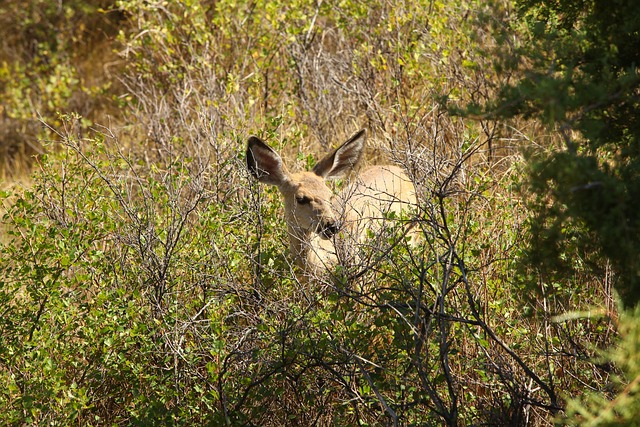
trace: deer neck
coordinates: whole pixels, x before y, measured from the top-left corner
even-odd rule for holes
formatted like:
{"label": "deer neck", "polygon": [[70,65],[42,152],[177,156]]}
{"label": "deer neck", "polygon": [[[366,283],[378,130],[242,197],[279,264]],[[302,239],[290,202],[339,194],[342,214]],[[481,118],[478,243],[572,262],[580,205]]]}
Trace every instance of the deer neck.
{"label": "deer neck", "polygon": [[336,252],[333,240],[324,239],[308,230],[301,229],[301,228],[288,225],[290,244],[290,250],[296,264],[306,272],[313,274],[326,269],[331,269],[337,262]]}
{"label": "deer neck", "polygon": [[288,225],[288,231],[290,243],[290,250],[296,264],[300,267],[305,267],[309,256],[311,236],[311,231],[303,229],[299,227]]}

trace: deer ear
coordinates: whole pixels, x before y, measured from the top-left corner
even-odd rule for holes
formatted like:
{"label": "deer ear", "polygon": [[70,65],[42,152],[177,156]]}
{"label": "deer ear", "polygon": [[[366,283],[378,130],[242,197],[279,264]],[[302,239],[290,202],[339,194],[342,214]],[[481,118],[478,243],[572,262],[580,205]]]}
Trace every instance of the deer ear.
{"label": "deer ear", "polygon": [[284,167],[281,157],[272,149],[256,136],[251,136],[248,140],[248,144],[246,154],[247,167],[251,174],[260,182],[272,185],[280,185],[287,181],[288,175]]}
{"label": "deer ear", "polygon": [[364,151],[366,132],[364,128],[355,134],[339,147],[331,153],[326,156],[313,168],[313,172],[320,177],[327,179],[332,179],[342,177],[351,170],[360,160]]}

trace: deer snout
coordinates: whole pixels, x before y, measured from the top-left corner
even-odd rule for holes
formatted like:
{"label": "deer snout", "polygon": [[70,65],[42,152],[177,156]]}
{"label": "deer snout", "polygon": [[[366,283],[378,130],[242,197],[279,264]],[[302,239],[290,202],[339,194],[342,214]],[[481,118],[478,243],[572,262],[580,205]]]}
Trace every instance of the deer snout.
{"label": "deer snout", "polygon": [[321,223],[320,232],[321,237],[328,239],[332,238],[336,234],[337,234],[340,229],[341,225],[338,221],[334,220],[330,221],[326,221]]}

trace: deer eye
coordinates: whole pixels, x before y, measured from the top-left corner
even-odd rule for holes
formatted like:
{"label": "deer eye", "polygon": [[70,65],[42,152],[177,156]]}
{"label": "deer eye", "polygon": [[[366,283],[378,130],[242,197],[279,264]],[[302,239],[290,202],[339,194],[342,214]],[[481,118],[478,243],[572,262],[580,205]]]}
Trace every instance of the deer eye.
{"label": "deer eye", "polygon": [[296,198],[296,202],[299,204],[304,205],[308,204],[312,201],[311,200],[309,197],[305,196],[297,196]]}

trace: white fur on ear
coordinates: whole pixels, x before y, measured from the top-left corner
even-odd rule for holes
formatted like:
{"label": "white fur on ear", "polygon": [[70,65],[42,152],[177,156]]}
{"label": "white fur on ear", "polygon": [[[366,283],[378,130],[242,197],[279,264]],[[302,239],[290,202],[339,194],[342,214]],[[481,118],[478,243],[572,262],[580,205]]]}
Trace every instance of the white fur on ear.
{"label": "white fur on ear", "polygon": [[366,130],[362,129],[356,133],[338,148],[318,162],[313,169],[314,174],[326,179],[333,179],[342,177],[355,167],[360,160],[364,151],[366,136]]}
{"label": "white fur on ear", "polygon": [[273,185],[280,185],[287,180],[287,172],[285,171],[281,157],[272,149],[259,138],[255,136],[251,136],[248,141],[246,156],[247,167],[251,174],[262,183]]}

